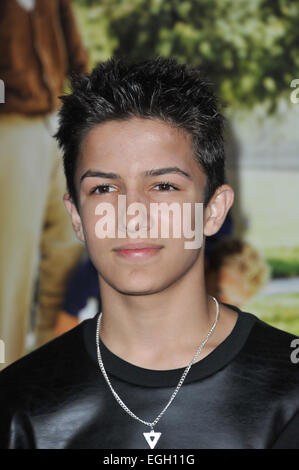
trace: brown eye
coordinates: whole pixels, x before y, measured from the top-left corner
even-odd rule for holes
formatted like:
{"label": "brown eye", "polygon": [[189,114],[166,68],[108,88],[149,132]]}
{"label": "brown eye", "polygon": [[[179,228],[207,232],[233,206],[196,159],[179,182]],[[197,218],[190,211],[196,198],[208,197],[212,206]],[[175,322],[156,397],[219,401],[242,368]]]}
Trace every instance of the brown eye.
{"label": "brown eye", "polygon": [[[108,191],[109,188],[115,190],[117,190],[116,189],[107,184],[102,184],[104,185],[98,185],[91,190],[90,193],[91,194],[99,194],[108,193],[111,191]],[[97,192],[97,189],[99,189],[99,192]]]}
{"label": "brown eye", "polygon": [[[154,187],[160,186],[158,187],[162,188],[162,192],[169,191],[177,190],[178,188],[175,186],[167,182],[161,182],[163,183],[159,183]],[[170,189],[171,188],[173,189]]]}

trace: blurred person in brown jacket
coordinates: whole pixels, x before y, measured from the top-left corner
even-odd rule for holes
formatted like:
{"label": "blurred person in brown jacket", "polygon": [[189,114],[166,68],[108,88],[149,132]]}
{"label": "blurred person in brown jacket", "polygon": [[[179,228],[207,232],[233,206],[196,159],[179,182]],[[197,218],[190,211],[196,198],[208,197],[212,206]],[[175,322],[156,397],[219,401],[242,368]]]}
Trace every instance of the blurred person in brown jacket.
{"label": "blurred person in brown jacket", "polygon": [[5,363],[0,364],[0,370],[25,354],[28,325],[35,285],[37,280],[37,302],[35,332],[36,347],[51,339],[57,313],[60,309],[67,277],[82,254],[83,246],[74,236],[71,224],[66,215],[62,197],[65,191],[65,183],[61,158],[53,135],[56,131],[59,102],[58,96],[62,94],[65,79],[70,72],[84,72],[88,70],[88,56],[82,44],[73,13],[70,0],[1,0],[0,11],[0,77],[5,87],[5,102],[0,104],[0,215],[1,223],[0,246],[0,337],[5,345]]}

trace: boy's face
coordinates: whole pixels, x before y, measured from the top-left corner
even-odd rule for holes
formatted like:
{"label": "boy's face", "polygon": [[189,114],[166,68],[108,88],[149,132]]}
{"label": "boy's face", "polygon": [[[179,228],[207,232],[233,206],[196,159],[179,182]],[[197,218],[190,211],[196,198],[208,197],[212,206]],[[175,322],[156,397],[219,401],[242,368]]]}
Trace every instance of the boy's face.
{"label": "boy's face", "polygon": [[[160,291],[173,284],[185,274],[195,263],[199,263],[203,255],[201,249],[186,249],[183,244],[191,238],[173,238],[172,233],[173,218],[170,211],[169,238],[162,238],[159,230],[157,238],[150,238],[150,229],[154,224],[161,223],[161,214],[156,218],[150,217],[150,203],[179,203],[182,209],[184,202],[203,202],[206,176],[194,158],[191,145],[191,136],[159,120],[149,119],[133,118],[129,120],[110,121],[93,128],[82,141],[81,154],[75,176],[75,184],[79,201],[80,215],[70,201],[66,203],[78,238],[85,241],[91,259],[99,274],[108,284],[121,293],[130,294],[148,294]],[[125,212],[131,203],[142,203],[147,212],[140,225],[125,226],[125,222],[118,224],[118,195],[126,195]],[[101,203],[109,203],[115,210],[115,238],[99,238],[96,228],[101,215],[95,209]],[[155,250],[131,251],[117,251],[121,246],[137,244],[154,245]],[[177,172],[168,171],[164,174],[156,175],[146,175],[146,171],[177,167]],[[224,218],[212,228],[206,224],[205,229],[209,235],[218,230]],[[195,230],[194,204],[192,204],[190,227]],[[133,230],[143,230],[141,238],[130,238]],[[137,213],[130,215],[126,214],[126,223],[135,218]],[[106,173],[107,175],[93,176],[87,171]],[[98,188],[93,191],[99,185],[106,185],[104,189]],[[122,233],[122,237],[118,237],[118,229]]]}

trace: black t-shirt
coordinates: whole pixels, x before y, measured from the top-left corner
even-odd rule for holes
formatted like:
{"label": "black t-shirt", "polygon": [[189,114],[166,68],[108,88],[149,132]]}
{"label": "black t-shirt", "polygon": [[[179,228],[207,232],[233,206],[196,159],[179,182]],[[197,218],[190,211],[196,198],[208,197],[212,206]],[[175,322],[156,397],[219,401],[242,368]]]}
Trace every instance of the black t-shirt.
{"label": "black t-shirt", "polygon": [[[292,349],[291,342],[297,337],[267,324],[254,315],[230,306],[238,312],[238,319],[230,335],[206,357],[192,365],[177,395],[154,428],[154,432],[162,432],[154,449],[222,449],[299,448],[299,363],[291,359]],[[96,340],[96,328],[97,314],[94,318],[86,320],[73,329],[12,364],[0,373],[0,448],[48,448],[52,449],[69,448],[102,449],[151,449],[143,434],[150,431],[150,427],[131,417],[117,402],[101,371],[97,361]],[[105,369],[115,391],[128,408],[141,419],[148,422],[153,422],[167,404],[185,369],[153,370],[138,367],[113,354],[100,340],[100,349]]]}

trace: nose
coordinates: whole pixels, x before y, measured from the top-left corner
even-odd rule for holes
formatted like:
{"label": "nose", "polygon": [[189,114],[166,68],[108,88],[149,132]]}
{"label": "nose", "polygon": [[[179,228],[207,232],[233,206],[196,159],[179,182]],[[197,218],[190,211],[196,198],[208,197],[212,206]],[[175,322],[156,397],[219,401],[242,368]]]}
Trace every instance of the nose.
{"label": "nose", "polygon": [[125,195],[120,195],[118,201],[118,228],[120,233],[127,234],[133,238],[133,233],[136,237],[143,238],[147,238],[150,230],[150,203],[144,192],[136,189],[129,189]]}

